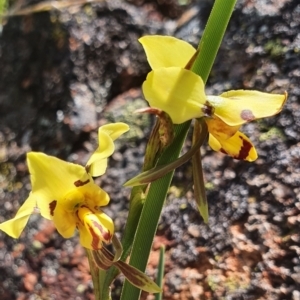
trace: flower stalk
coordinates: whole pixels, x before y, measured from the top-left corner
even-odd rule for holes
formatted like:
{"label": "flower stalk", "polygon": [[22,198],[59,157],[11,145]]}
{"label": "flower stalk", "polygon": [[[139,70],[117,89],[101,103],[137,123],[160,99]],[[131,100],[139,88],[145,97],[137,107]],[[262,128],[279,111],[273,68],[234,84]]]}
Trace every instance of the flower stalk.
{"label": "flower stalk", "polygon": [[[158,180],[152,183],[147,194],[144,206],[143,206],[139,223],[137,229],[131,255],[130,264],[142,271],[145,270],[153,240],[157,227],[160,215],[173,174],[173,172],[171,172]],[[220,0],[216,0],[199,45],[200,50],[192,69],[195,72],[201,77],[204,83],[206,82],[215,58],[234,7],[236,0],[230,0],[226,1]],[[190,120],[174,127],[175,137],[173,143],[166,149],[158,161],[158,165],[168,164],[178,158],[181,149],[190,125]],[[122,292],[121,300],[131,299],[136,300],[140,298],[140,290],[133,286],[129,282],[125,282]],[[213,26],[218,32],[214,33]]]}

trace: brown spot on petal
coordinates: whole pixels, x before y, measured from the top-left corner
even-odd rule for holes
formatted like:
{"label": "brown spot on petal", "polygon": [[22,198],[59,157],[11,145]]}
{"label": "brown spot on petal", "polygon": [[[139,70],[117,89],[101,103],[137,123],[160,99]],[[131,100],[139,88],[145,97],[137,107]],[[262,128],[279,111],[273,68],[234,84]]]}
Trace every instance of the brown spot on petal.
{"label": "brown spot on petal", "polygon": [[85,168],[86,172],[89,173],[91,166],[92,165],[86,165]]}
{"label": "brown spot on petal", "polygon": [[89,183],[89,179],[87,179],[87,180],[83,182],[84,181],[79,180],[75,181],[74,184],[76,187],[79,187],[84,185],[88,183]]}
{"label": "brown spot on petal", "polygon": [[101,233],[103,237],[103,238],[106,242],[111,240],[112,236],[110,232],[105,230],[100,224],[94,221],[93,224],[96,228],[98,228]]}
{"label": "brown spot on petal", "polygon": [[239,155],[234,156],[227,152],[222,148],[219,151],[223,153],[224,154],[232,156],[235,159],[241,160],[245,160],[248,156],[252,147],[252,145],[249,141],[245,140],[242,136],[239,136],[243,143],[241,148],[238,154]]}
{"label": "brown spot on petal", "polygon": [[215,110],[213,106],[207,101],[206,101],[201,110],[203,111],[201,112],[205,115],[203,116],[210,117],[214,114],[214,112]]}
{"label": "brown spot on petal", "polygon": [[228,155],[228,153],[222,148],[221,147],[219,151],[224,154]]}
{"label": "brown spot on petal", "polygon": [[102,239],[106,241],[104,242],[110,241],[112,237],[111,233],[109,231],[105,231],[102,226],[98,223],[97,222],[93,222],[93,226],[97,228],[101,233],[102,237],[97,234],[92,226],[88,226],[88,228],[92,236],[92,240],[91,247],[95,250],[101,249],[102,247],[102,242],[101,244]]}
{"label": "brown spot on petal", "polygon": [[109,231],[105,231],[107,232],[104,232],[103,236],[106,241],[110,242],[112,238],[112,235]]}
{"label": "brown spot on petal", "polygon": [[56,207],[57,203],[57,200],[53,200],[50,204],[49,202],[50,215],[53,216],[54,215],[54,211]]}
{"label": "brown spot on petal", "polygon": [[92,236],[92,240],[91,247],[95,250],[101,249],[101,245],[102,247],[101,243],[99,247],[100,240],[100,237],[95,233],[94,229],[90,226],[89,225],[89,230]]}
{"label": "brown spot on petal", "polygon": [[79,212],[77,209],[75,213],[75,215],[76,213],[77,221],[78,219],[83,226],[83,221],[82,221],[79,216]]}
{"label": "brown spot on petal", "polygon": [[243,144],[239,152],[238,156],[234,157],[235,158],[241,160],[245,160],[249,154],[250,151],[252,147],[252,144],[248,141],[246,140],[241,136],[238,137],[243,141]]}
{"label": "brown spot on petal", "polygon": [[255,119],[255,117],[252,112],[251,110],[245,109],[246,110],[242,110],[240,115],[242,119],[248,122],[249,122]]}

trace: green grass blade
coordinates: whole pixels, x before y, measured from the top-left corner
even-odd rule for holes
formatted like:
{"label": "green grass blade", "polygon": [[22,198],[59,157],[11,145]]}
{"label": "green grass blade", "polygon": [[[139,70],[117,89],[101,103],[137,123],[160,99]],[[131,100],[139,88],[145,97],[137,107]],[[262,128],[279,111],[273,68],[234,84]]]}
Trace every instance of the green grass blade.
{"label": "green grass blade", "polygon": [[[160,248],[160,254],[158,267],[158,271],[157,278],[156,282],[159,287],[163,288],[163,280],[164,274],[165,256],[165,247],[163,244]],[[155,295],[155,300],[162,300],[163,294],[163,292],[162,292]]]}

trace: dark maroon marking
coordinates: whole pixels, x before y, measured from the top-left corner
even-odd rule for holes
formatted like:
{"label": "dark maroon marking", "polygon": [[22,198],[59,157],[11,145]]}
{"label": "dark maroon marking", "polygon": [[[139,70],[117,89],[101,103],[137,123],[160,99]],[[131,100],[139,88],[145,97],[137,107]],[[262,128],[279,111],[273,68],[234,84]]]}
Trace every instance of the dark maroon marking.
{"label": "dark maroon marking", "polygon": [[219,151],[224,154],[229,154],[222,148],[221,147]]}
{"label": "dark maroon marking", "polygon": [[105,232],[103,236],[105,237],[103,238],[107,241],[111,241],[112,237],[112,233],[111,235],[110,231],[106,231],[108,232]]}
{"label": "dark maroon marking", "polygon": [[[99,235],[97,234],[92,226],[88,225],[88,229],[90,232],[92,236],[92,240],[91,247],[95,250],[100,249],[102,248],[98,248],[99,242],[103,239],[106,241],[110,241],[112,238],[112,234],[108,231],[104,230],[102,226],[97,222],[96,221],[92,221],[93,226],[99,230],[100,231],[103,238],[99,237]],[[77,209],[76,214],[78,219],[83,223],[83,221],[79,218],[78,211]],[[88,208],[88,207],[83,205],[80,207],[84,207]]]}
{"label": "dark maroon marking", "polygon": [[88,226],[89,228],[89,230],[92,236],[92,240],[91,247],[95,250],[100,249],[102,248],[98,248],[98,247],[100,240],[99,236],[95,233],[94,229],[90,226]]}
{"label": "dark maroon marking", "polygon": [[53,216],[54,215],[54,211],[56,207],[57,203],[57,200],[53,200],[50,204],[49,202],[50,215]]}
{"label": "dark maroon marking", "polygon": [[76,215],[78,220],[80,220],[80,222],[83,226],[84,225],[83,221],[80,219],[78,210],[76,210]]}
{"label": "dark maroon marking", "polygon": [[91,165],[87,165],[85,168],[86,172],[89,173]]}
{"label": "dark maroon marking", "polygon": [[[252,147],[252,144],[246,140],[241,136],[238,137],[243,141],[243,144],[237,156],[230,155],[235,159],[242,160],[246,159],[249,154],[250,151]],[[223,153],[224,154],[231,155],[227,152],[226,152],[222,147],[219,151]]]}
{"label": "dark maroon marking", "polygon": [[75,181],[74,184],[77,188],[78,187],[86,185],[88,183],[89,183],[90,180],[88,178],[87,180],[83,182],[84,181],[79,180]]}
{"label": "dark maroon marking", "polygon": [[102,251],[103,248],[102,248],[97,251],[92,251],[92,253],[94,261],[99,268],[105,270],[107,270],[113,263],[111,260],[107,261],[106,257],[104,257],[104,255]]}
{"label": "dark maroon marking", "polygon": [[242,110],[240,115],[242,119],[248,122],[252,121],[256,118],[255,117],[252,112],[251,110],[245,109],[246,110]]}
{"label": "dark maroon marking", "polygon": [[93,220],[93,225],[97,228],[98,228],[102,235],[105,240],[107,241],[111,240],[112,236],[110,232],[103,229],[103,227],[98,223],[94,221]]}
{"label": "dark maroon marking", "polygon": [[198,48],[196,51],[189,61],[185,67],[186,70],[190,70],[192,67],[194,62],[197,57],[197,54],[198,56],[200,50]]}
{"label": "dark maroon marking", "polygon": [[239,137],[243,142],[243,144],[240,150],[238,155],[235,157],[234,158],[241,160],[242,160],[246,159],[249,154],[250,151],[252,147],[252,144],[243,138],[244,137],[239,136]]}
{"label": "dark maroon marking", "polygon": [[207,101],[206,101],[204,105],[201,110],[202,110],[202,111],[204,115],[204,116],[209,117],[211,117],[214,113],[215,110],[213,106]]}

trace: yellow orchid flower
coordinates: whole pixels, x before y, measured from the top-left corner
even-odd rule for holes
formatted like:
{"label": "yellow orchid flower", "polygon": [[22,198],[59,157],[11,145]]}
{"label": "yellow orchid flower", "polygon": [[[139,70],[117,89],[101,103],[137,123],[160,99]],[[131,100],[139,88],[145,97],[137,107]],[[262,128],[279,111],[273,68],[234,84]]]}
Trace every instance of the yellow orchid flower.
{"label": "yellow orchid flower", "polygon": [[209,136],[209,144],[213,150],[220,151],[238,159],[253,161],[257,158],[257,153],[249,138],[239,131],[241,125],[256,119],[271,116],[280,112],[287,97],[286,93],[282,95],[278,94],[269,94],[256,91],[236,90],[226,92],[218,96],[210,96],[205,94],[204,88],[204,84],[200,76],[185,68],[197,51],[191,45],[184,41],[168,36],[145,36],[139,39],[146,53],[148,61],[152,69],[143,85],[143,91],[146,99],[151,107],[160,109],[168,113],[175,124],[179,124],[191,119],[196,118],[205,117],[208,126]]}
{"label": "yellow orchid flower", "polygon": [[65,238],[70,238],[77,227],[80,237],[80,243],[86,248],[94,250],[101,249],[103,243],[108,244],[111,242],[114,231],[114,224],[110,217],[103,213],[99,208],[108,204],[110,199],[107,193],[94,183],[92,176],[100,176],[105,172],[107,165],[107,158],[114,152],[114,145],[113,141],[129,129],[128,125],[121,123],[103,125],[98,131],[99,147],[91,157],[86,168],[80,165],[69,163],[52,156],[37,152],[29,152],[27,155],[27,162],[31,178],[32,190],[28,198],[20,208],[14,218],[0,224],[0,229],[15,238],[18,238],[26,225],[31,214],[39,211],[43,217],[53,221],[59,233]]}

